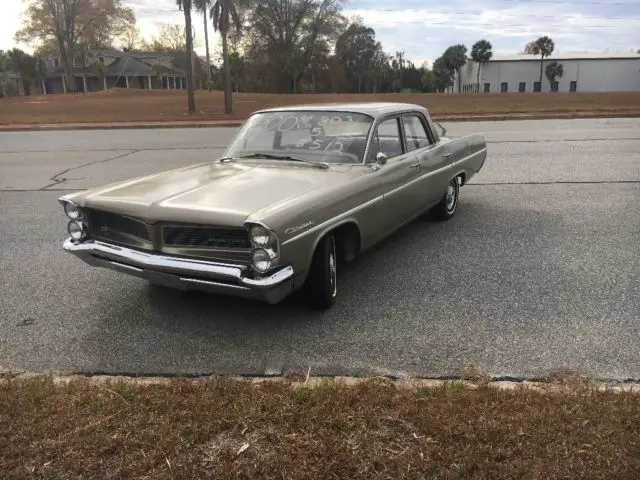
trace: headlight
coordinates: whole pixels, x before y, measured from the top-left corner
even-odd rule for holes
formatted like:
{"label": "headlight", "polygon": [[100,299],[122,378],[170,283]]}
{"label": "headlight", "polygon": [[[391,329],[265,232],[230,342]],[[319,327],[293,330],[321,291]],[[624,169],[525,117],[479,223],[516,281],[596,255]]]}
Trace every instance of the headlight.
{"label": "headlight", "polygon": [[260,274],[266,273],[278,264],[280,255],[279,248],[279,240],[277,235],[266,226],[258,224],[249,224],[249,239],[252,247],[251,258],[252,269]]}
{"label": "headlight", "polygon": [[73,220],[68,223],[68,232],[70,236],[73,240],[79,241],[83,239],[87,236],[87,232],[85,226],[82,222],[74,221]]}
{"label": "headlight", "polygon": [[253,251],[252,256],[252,264],[255,270],[261,273],[268,271],[272,267],[273,259],[275,256],[275,254],[264,249],[258,249]]}
{"label": "headlight", "polygon": [[66,215],[72,220],[76,220],[80,218],[81,216],[81,212],[79,208],[74,204],[69,202],[65,202],[64,205],[64,210]]}
{"label": "headlight", "polygon": [[250,240],[255,246],[261,247],[265,247],[269,245],[274,239],[273,235],[264,227],[259,225],[254,225],[256,226],[251,227],[249,234]]}

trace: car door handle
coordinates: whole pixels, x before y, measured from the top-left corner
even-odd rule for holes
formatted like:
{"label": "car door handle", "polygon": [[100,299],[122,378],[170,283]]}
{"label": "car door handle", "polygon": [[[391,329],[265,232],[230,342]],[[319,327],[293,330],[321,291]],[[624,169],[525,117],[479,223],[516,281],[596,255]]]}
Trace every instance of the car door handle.
{"label": "car door handle", "polygon": [[442,154],[443,159],[444,158],[448,158],[451,157],[451,153],[446,153]]}
{"label": "car door handle", "polygon": [[417,168],[419,169],[421,167],[421,163],[416,163],[411,165],[410,164],[410,168]]}

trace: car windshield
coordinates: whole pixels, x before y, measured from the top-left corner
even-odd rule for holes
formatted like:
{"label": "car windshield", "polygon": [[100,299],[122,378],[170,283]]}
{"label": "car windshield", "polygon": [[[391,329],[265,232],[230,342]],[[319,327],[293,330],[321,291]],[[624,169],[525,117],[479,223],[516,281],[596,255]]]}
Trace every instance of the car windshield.
{"label": "car windshield", "polygon": [[298,111],[265,112],[252,115],[243,126],[224,155],[229,158],[256,157],[260,154],[282,157],[289,156],[303,161],[316,162],[352,164],[362,163],[369,131],[373,123],[373,118],[367,115],[343,111],[325,111],[302,110]]}

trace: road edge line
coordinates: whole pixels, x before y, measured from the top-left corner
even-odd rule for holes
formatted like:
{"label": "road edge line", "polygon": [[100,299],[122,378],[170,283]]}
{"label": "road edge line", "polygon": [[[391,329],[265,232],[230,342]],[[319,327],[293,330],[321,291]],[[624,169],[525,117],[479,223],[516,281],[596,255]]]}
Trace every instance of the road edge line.
{"label": "road edge line", "polygon": [[[49,131],[90,130],[150,129],[177,128],[231,128],[241,126],[244,120],[203,121],[145,122],[81,123],[55,124],[18,124],[14,126],[7,124],[0,125],[0,132]],[[640,113],[629,113],[601,112],[600,113],[584,114],[577,113],[538,115],[532,114],[481,115],[477,116],[470,115],[453,116],[433,116],[434,121],[458,123],[467,122],[534,120],[559,120],[592,119],[635,118],[640,118]]]}

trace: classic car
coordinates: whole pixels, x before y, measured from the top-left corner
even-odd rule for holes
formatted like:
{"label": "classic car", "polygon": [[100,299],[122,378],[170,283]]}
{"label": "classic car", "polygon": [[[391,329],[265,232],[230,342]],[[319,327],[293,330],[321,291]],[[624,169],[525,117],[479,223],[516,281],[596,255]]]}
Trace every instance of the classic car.
{"label": "classic car", "polygon": [[460,189],[483,167],[487,152],[485,140],[480,133],[457,138],[440,136],[427,109],[418,105],[388,102],[325,104],[265,109],[253,113],[242,125],[222,156],[205,162],[70,194],[58,198],[68,218],[68,236],[62,248],[93,266],[108,268],[145,279],[152,283],[182,289],[193,289],[278,303],[298,289],[311,307],[328,309],[337,299],[337,266],[363,252],[400,227],[425,213],[445,222],[457,212]]}

